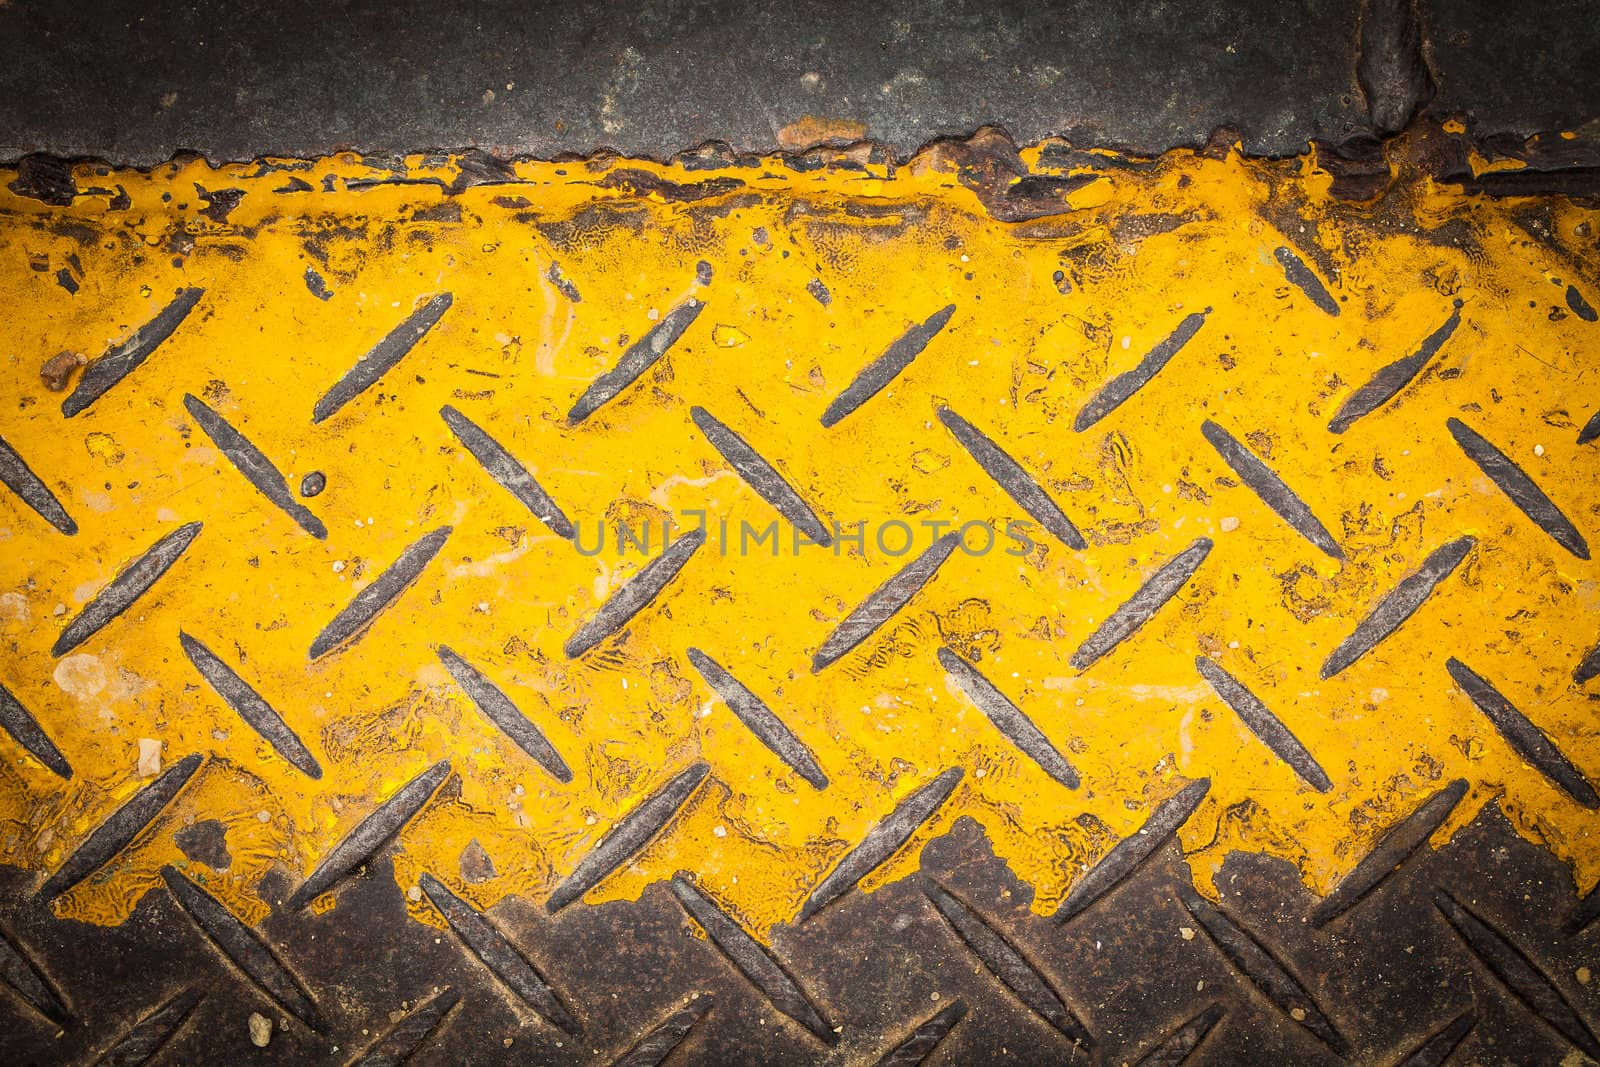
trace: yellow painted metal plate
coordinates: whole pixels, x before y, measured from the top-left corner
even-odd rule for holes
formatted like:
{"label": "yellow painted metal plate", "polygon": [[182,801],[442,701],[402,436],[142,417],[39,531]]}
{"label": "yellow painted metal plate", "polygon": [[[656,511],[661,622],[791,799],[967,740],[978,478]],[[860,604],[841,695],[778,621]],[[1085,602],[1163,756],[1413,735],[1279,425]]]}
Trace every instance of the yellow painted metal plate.
{"label": "yellow painted metal plate", "polygon": [[[382,803],[439,760],[451,773],[393,835],[399,892],[429,873],[480,907],[515,893],[546,901],[624,817],[702,760],[709,774],[582,899],[634,898],[648,884],[685,870],[758,937],[796,916],[819,882],[919,787],[960,768],[954,792],[860,883],[867,890],[914,870],[919,842],[970,815],[1049,913],[1099,858],[1190,781],[1211,787],[1178,836],[1203,888],[1231,849],[1281,855],[1326,893],[1404,816],[1456,778],[1470,784],[1436,842],[1497,797],[1517,829],[1572,864],[1580,890],[1600,879],[1600,853],[1580,783],[1600,775],[1595,683],[1573,678],[1600,631],[1600,572],[1507,495],[1513,478],[1449,420],[1489,443],[1585,539],[1600,529],[1596,445],[1578,439],[1599,398],[1595,213],[1564,202],[1481,199],[1421,180],[1372,209],[1338,202],[1306,162],[1191,154],[1063,168],[1046,146],[1024,151],[1031,187],[985,170],[992,156],[933,149],[898,170],[856,152],[809,171],[771,160],[704,170],[632,160],[522,164],[485,176],[466,158],[167,165],[147,174],[79,167],[81,195],[64,208],[0,191],[0,298],[6,307],[0,435],[77,525],[66,535],[9,489],[0,493],[0,680],[71,764],[70,780],[0,736],[0,861],[57,871],[120,806],[191,754],[205,760],[146,829],[56,899],[60,916],[117,924],[174,864],[250,923],[267,912],[258,887],[274,868],[298,887]],[[966,539],[868,638],[818,670],[813,659],[856,608],[951,529]],[[1326,679],[1329,655],[1438,550],[1466,537],[1471,547],[1389,637]],[[52,654],[70,624],[154,543],[193,522],[199,534],[130,606],[68,651]],[[744,441],[832,529],[864,537],[808,544],[708,437],[697,408]],[[300,771],[221,698],[180,645],[180,631],[203,645],[280,716],[322,772]],[[707,539],[620,631],[571,656],[573,637],[657,555],[703,525]],[[757,738],[689,659],[693,648],[729,672],[811,753],[827,784],[819,790]],[[1143,584],[1198,543],[1213,546],[1138,629],[1086,667],[1073,656]],[[1082,534],[1076,550],[1011,497],[952,429],[945,407],[984,434]],[[567,539],[494,478],[440,411],[448,406],[515,457],[576,529]],[[947,667],[952,652],[983,674],[1078,776],[1071,789],[1002,731]],[[447,528],[440,547],[360,631],[313,658],[318,635],[429,532]],[[489,679],[571,769],[563,783],[468,697],[441,646]],[[1206,680],[1200,656],[1252,693],[1327,775],[1315,789]],[[324,539],[249,483],[185,396],[228,424],[281,473],[285,499],[326,527]],[[178,299],[194,307],[144,359],[69,418],[61,406]],[[1296,494],[1337,548],[1326,552],[1269,506],[1225,454],[1228,439]],[[823,417],[864,370],[949,306],[893,380],[828,426]],[[1451,657],[1493,686],[1568,768],[1526,753],[1466,690]],[[175,843],[186,823],[222,822],[233,865],[210,872]],[[329,390],[399,350],[395,363],[348,397]],[[1335,432],[1329,422],[1399,381],[1393,395]],[[1454,331],[1420,362],[1395,369],[1455,317]],[[439,921],[425,895],[409,893],[418,919]],[[602,404],[570,417],[598,378]]]}

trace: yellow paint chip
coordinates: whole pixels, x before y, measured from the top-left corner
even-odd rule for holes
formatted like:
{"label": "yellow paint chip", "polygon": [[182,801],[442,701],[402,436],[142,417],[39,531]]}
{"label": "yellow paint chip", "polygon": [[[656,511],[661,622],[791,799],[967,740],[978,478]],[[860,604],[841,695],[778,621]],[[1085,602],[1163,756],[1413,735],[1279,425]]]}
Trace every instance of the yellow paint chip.
{"label": "yellow paint chip", "polygon": [[91,432],[84,439],[85,446],[90,455],[108,465],[120,464],[126,458],[126,453],[109,433]]}
{"label": "yellow paint chip", "polygon": [[713,329],[712,334],[714,343],[719,347],[726,348],[742,347],[750,340],[750,336],[738,328],[718,323]]}

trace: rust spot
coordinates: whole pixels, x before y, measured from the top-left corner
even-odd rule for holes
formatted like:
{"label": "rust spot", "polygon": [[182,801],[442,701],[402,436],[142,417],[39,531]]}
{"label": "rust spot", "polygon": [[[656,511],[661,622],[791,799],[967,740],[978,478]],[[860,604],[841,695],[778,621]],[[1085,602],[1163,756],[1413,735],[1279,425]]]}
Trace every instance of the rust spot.
{"label": "rust spot", "polygon": [[1100,175],[1092,173],[1055,176],[1030,174],[1015,144],[1004,129],[986,125],[968,139],[939,139],[919,153],[909,166],[914,175],[934,171],[952,171],[962,184],[973,191],[991,216],[1002,222],[1020,222],[1069,212],[1074,209],[1067,199],[1068,194],[1096,180]]}
{"label": "rust spot", "polygon": [[641,195],[658,197],[668,202],[693,202],[723,195],[746,186],[741,179],[723,176],[698,182],[680,183],[670,181],[643,169],[625,168],[613,171],[597,183],[600,188],[619,190],[631,196]]}
{"label": "rust spot", "polygon": [[238,188],[229,188],[213,191],[209,191],[196,184],[199,197],[208,205],[200,211],[201,215],[218,224],[225,224],[230,214],[238,205],[245,194],[245,190]]}
{"label": "rust spot", "polygon": [[40,376],[46,388],[53,392],[61,392],[67,388],[76,370],[86,364],[88,360],[84,354],[70,351],[61,351],[43,364],[40,370]]}
{"label": "rust spot", "polygon": [[849,144],[865,139],[868,129],[867,124],[847,119],[807,115],[788,124],[778,131],[777,140],[782,148],[790,150],[806,149],[819,144]]}

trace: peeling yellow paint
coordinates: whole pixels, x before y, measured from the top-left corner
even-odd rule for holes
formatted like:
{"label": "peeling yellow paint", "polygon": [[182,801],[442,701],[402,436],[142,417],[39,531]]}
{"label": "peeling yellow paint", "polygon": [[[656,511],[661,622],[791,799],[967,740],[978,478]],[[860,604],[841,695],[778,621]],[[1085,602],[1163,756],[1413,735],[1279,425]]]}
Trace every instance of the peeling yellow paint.
{"label": "peeling yellow paint", "polygon": [[[514,164],[514,178],[455,190],[459,161],[413,157],[390,169],[353,156],[215,167],[189,160],[142,173],[79,166],[75,206],[56,209],[0,190],[0,291],[11,327],[0,353],[0,430],[82,526],[68,538],[0,492],[0,679],[38,719],[78,772],[67,783],[0,737],[0,860],[48,872],[136,790],[153,741],[166,764],[198,751],[210,759],[152,830],[56,904],[61,915],[114,924],[175,864],[254,922],[379,803],[442,757],[457,773],[392,846],[401,891],[427,870],[481,906],[515,893],[542,900],[623,814],[697,758],[713,773],[665,831],[586,898],[618,900],[685,869],[762,937],[907,794],[949,766],[969,772],[949,802],[864,888],[906,875],[926,839],[971,816],[1048,912],[1088,867],[1186,781],[1209,776],[1211,794],[1179,836],[1203,890],[1232,848],[1277,854],[1324,893],[1401,817],[1452,778],[1472,783],[1439,841],[1498,798],[1515,826],[1573,865],[1581,889],[1600,879],[1595,820],[1519,758],[1444,673],[1451,654],[1480,669],[1585,772],[1600,777],[1594,691],[1570,683],[1600,618],[1598,573],[1537,530],[1453,444],[1443,422],[1458,415],[1506,451],[1590,537],[1600,526],[1595,445],[1576,445],[1577,428],[1600,404],[1595,327],[1564,310],[1568,283],[1596,298],[1595,210],[1545,203],[1552,244],[1517,223],[1528,203],[1471,198],[1423,181],[1369,209],[1338,203],[1308,163],[1177,153],[1129,168],[1109,165],[1038,218],[996,222],[962,171],[931,160],[897,170],[847,149],[836,166],[697,169],[632,160]],[[1036,528],[1025,554],[957,552],[904,610],[840,663],[813,674],[809,658],[842,618],[911,558],[859,547],[737,551],[741,523],[762,531],[776,517],[689,420],[698,404],[748,440],[830,524],[906,522],[925,548],[931,523],[1027,520],[935,417],[947,404],[1001,443],[1081,527],[1090,547],[1074,553]],[[577,551],[491,480],[437,415],[448,403],[485,428],[524,463],[593,545],[600,524],[676,531],[730,524],[620,636],[571,661],[561,645],[648,557]],[[206,289],[195,314],[132,375],[72,421],[39,375],[57,352],[101,353],[151,319],[183,286]],[[1480,547],[1397,634],[1331,681],[1317,667],[1374,604],[1440,544],[1469,533]],[[155,538],[193,520],[205,529],[169,575],[75,654],[51,658],[59,629]],[[177,647],[180,627],[215,650],[282,715],[326,769],[314,782],[287,765],[206,686]],[[292,490],[319,471],[328,488],[302,503],[328,525],[315,541],[248,485],[184,411],[184,393],[202,398],[277,464]],[[1075,764],[1084,785],[1068,791],[1026,758],[945,677],[933,654],[945,643],[973,661]],[[758,744],[683,658],[690,645],[712,654],[810,746],[832,783],[818,793]],[[1200,536],[1216,547],[1179,596],[1107,657],[1080,673],[1067,657],[1149,574]],[[1298,536],[1234,476],[1197,430],[1208,417],[1251,445],[1333,531],[1348,559],[1332,561]],[[353,643],[308,663],[312,638],[414,540],[443,523],[455,529],[437,561]],[[1262,698],[1324,765],[1333,791],[1309,791],[1199,679],[1194,657],[1208,655]],[[439,644],[476,663],[548,737],[576,774],[562,786],[498,731],[439,667]],[[318,398],[422,300],[448,291],[454,305],[396,368],[323,424],[309,418]],[[566,420],[574,399],[671,310],[692,297],[708,307],[656,366],[579,426]],[[1354,389],[1436,329],[1461,299],[1462,327],[1401,396],[1338,436],[1326,422]],[[900,335],[948,303],[956,314],[895,382],[831,430],[818,423],[824,407]],[[1197,310],[1207,323],[1154,380],[1086,433],[1071,430],[1081,405]],[[197,818],[223,821],[233,864],[220,873],[184,858],[172,835]],[[1286,281],[1274,250],[1292,246],[1341,303],[1331,318]],[[462,877],[469,844],[491,858],[494,878]],[[1057,174],[1048,144],[1022,153],[1036,174]],[[82,266],[76,294],[54,278],[70,255]],[[200,194],[242,190],[231,211]]]}

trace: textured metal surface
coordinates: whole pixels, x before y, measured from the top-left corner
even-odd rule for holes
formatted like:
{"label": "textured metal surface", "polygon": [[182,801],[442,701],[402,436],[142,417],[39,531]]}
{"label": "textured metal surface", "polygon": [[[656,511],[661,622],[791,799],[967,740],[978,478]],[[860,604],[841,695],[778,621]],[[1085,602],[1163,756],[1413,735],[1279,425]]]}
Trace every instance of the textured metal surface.
{"label": "textured metal surface", "polygon": [[[1062,133],[1081,146],[1118,146],[1153,154],[1177,144],[1201,144],[1220,126],[1236,127],[1253,152],[1294,153],[1312,139],[1342,140],[1367,124],[1363,89],[1382,85],[1379,126],[1390,129],[1417,86],[1438,86],[1430,105],[1439,115],[1464,117],[1479,134],[1523,136],[1582,123],[1600,113],[1600,66],[1591,5],[1582,0],[1540,0],[1508,6],[1493,0],[1422,0],[1422,35],[1432,77],[1392,68],[1407,58],[1404,31],[1381,39],[1357,77],[1359,0],[1320,0],[1316,3],[971,3],[958,0],[897,0],[869,5],[746,3],[531,4],[492,0],[453,5],[449,19],[424,4],[294,0],[269,6],[153,0],[133,12],[114,3],[12,0],[0,8],[0,159],[36,150],[149,165],[187,148],[221,160],[269,154],[316,155],[343,148],[385,153],[476,145],[505,154],[587,153],[599,145],[661,157],[715,138],[755,151],[872,136],[905,155],[934,136],[964,133],[985,122],[1002,122],[1022,141]],[[1404,30],[1406,3],[1386,2],[1379,28]]]}
{"label": "textured metal surface", "polygon": [[[1596,211],[1558,197],[1506,201],[1409,169],[1372,205],[1345,201],[1320,157],[1273,163],[1221,151],[1067,162],[1059,142],[1019,150],[991,129],[898,166],[854,151],[720,168],[623,160],[504,166],[474,155],[390,165],[355,157],[217,169],[197,161],[145,174],[84,166],[0,183],[0,289],[20,326],[5,364],[3,529],[0,961],[12,1059],[282,1059],[815,1062],[1401,1062],[1548,1062],[1595,1049],[1592,954],[1600,739],[1591,688],[1599,585],[1586,543],[1600,519],[1593,441],[1595,328],[1567,292],[1596,293]],[[1391,146],[1404,167],[1491,174],[1458,132],[1431,126]],[[274,1027],[264,1052],[250,1052],[252,1011]]]}
{"label": "textured metal surface", "polygon": [[[13,988],[3,989],[7,1062],[84,1063],[114,1048],[160,1050],[159,1062],[369,1062],[450,1063],[913,1063],[915,1049],[931,1064],[1074,1062],[1073,1045],[968,947],[929,897],[952,896],[1075,1007],[1098,1047],[1076,1063],[1338,1064],[1326,1045],[1219,947],[1181,901],[1191,882],[1177,851],[1168,845],[1108,897],[1064,927],[1030,911],[1031,895],[994,856],[976,825],[964,819],[925,847],[919,875],[870,895],[856,895],[810,924],[777,930],[772,950],[836,1030],[832,1048],[785,1014],[702,934],[666,884],[650,887],[639,900],[573,910],[550,922],[528,901],[506,901],[484,916],[515,951],[537,955],[570,1001],[586,1036],[576,1040],[544,1021],[450,935],[408,919],[385,859],[354,883],[335,913],[276,913],[262,933],[314,993],[328,1017],[325,1032],[306,1030],[205,942],[166,894],[151,894],[121,927],[80,926],[26,902],[26,880],[6,873],[7,931],[60,986],[72,1020],[59,1031]],[[1440,851],[1424,850],[1334,924],[1318,932],[1304,921],[1316,903],[1284,863],[1239,855],[1224,868],[1226,920],[1297,975],[1306,996],[1350,1044],[1348,1062],[1390,1065],[1456,1063],[1498,1067],[1580,1062],[1600,1007],[1592,970],[1600,945],[1600,924],[1568,936],[1558,926],[1579,907],[1562,867],[1513,832],[1492,805]],[[263,1012],[276,1028],[265,1050],[250,1045],[247,1018]]]}

